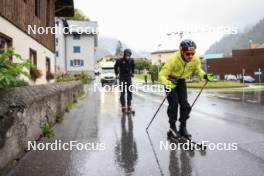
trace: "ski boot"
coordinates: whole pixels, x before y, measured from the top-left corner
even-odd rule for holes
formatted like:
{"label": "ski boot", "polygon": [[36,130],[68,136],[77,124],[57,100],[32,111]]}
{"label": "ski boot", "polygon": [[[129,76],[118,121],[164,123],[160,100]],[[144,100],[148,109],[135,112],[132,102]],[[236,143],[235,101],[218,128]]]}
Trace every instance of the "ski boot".
{"label": "ski boot", "polygon": [[178,140],[180,136],[178,131],[177,130],[176,126],[171,126],[168,132],[167,131],[167,135],[168,139],[174,140]]}
{"label": "ski boot", "polygon": [[183,137],[187,139],[191,139],[192,135],[189,133],[188,132],[186,127],[186,123],[185,125],[183,124],[181,124],[180,127],[179,133],[181,137]]}

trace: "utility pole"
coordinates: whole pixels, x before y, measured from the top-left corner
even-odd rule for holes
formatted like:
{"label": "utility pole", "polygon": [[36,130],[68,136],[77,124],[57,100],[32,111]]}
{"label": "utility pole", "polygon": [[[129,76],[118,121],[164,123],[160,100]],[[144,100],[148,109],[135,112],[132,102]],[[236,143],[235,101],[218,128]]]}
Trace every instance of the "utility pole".
{"label": "utility pole", "polygon": [[243,85],[245,82],[244,81],[245,69],[243,67],[242,72]]}
{"label": "utility pole", "polygon": [[258,72],[259,76],[259,84],[261,84],[261,72],[262,74],[261,69],[260,67],[258,70],[259,74]]}
{"label": "utility pole", "polygon": [[[161,54],[158,54],[158,65],[157,63],[158,70],[158,74],[159,72],[159,68],[161,60]],[[161,48],[162,44],[158,44],[157,47],[157,52],[159,52],[160,46]]]}

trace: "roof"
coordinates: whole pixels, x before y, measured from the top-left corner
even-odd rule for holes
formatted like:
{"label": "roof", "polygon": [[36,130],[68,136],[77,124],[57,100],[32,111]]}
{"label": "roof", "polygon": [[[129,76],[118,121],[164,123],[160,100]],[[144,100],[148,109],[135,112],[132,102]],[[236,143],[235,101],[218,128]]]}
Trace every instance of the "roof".
{"label": "roof", "polygon": [[72,33],[82,33],[87,34],[85,33],[90,34],[97,34],[98,25],[97,21],[85,21],[71,20],[67,20],[67,23],[70,28],[69,27],[69,32]]}
{"label": "roof", "polygon": [[150,53],[152,54],[159,54],[170,53],[174,53],[178,50],[159,50],[161,51],[156,51]]}
{"label": "roof", "polygon": [[74,4],[73,0],[56,0],[55,3],[55,16],[60,17],[70,17],[74,16]]}

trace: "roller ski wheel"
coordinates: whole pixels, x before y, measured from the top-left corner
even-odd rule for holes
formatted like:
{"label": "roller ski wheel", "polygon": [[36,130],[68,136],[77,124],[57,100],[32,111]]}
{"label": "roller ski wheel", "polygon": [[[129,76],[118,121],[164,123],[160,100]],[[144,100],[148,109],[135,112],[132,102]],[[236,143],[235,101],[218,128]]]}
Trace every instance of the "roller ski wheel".
{"label": "roller ski wheel", "polygon": [[194,146],[195,144],[200,150],[204,150],[202,151],[206,150],[206,146],[205,146],[200,143],[198,143],[194,141],[190,138],[187,138],[180,135],[178,131],[175,132],[175,130],[171,129],[167,132],[167,138],[170,142],[179,143],[188,143],[190,146],[190,150],[194,150],[195,149]]}
{"label": "roller ski wheel", "polygon": [[170,140],[178,142],[180,142],[179,139],[180,141],[180,137],[179,134],[177,130],[176,131],[170,128],[168,132],[167,133],[167,138]]}

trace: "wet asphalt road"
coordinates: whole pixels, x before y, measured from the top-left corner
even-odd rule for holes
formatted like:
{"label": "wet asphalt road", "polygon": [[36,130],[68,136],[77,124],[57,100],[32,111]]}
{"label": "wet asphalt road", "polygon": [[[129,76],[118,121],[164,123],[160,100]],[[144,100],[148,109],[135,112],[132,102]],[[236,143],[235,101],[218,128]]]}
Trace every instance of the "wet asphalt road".
{"label": "wet asphalt road", "polygon": [[[91,151],[83,150],[79,151],[75,150],[69,151],[30,151],[19,161],[17,165],[8,175],[18,176],[39,175],[68,175],[77,176],[86,175],[90,176],[97,175],[199,175],[222,175],[247,175],[261,176],[264,172],[264,121],[263,92],[260,99],[254,99],[250,102],[244,100],[242,101],[231,97],[242,97],[239,93],[230,94],[206,93],[202,94],[192,111],[190,120],[188,122],[189,130],[197,142],[204,141],[208,141],[211,143],[238,143],[238,149],[235,151],[221,151],[217,150],[195,151],[173,150],[160,147],[162,143],[167,145],[166,134],[168,128],[166,111],[167,103],[162,107],[155,120],[149,130],[149,137],[145,131],[147,125],[162,99],[162,96],[150,94],[142,92],[135,93],[133,99],[133,106],[136,111],[135,116],[124,116],[120,113],[119,96],[118,91],[110,92],[106,92],[104,90],[94,93],[89,91],[86,96],[79,100],[70,113],[65,114],[63,123],[58,124],[54,127],[55,137],[49,139],[43,138],[38,142],[42,143],[53,142],[57,139],[63,142],[76,141],[83,143],[103,144],[106,150],[97,150]],[[189,99],[191,103],[196,93],[192,92]]]}

